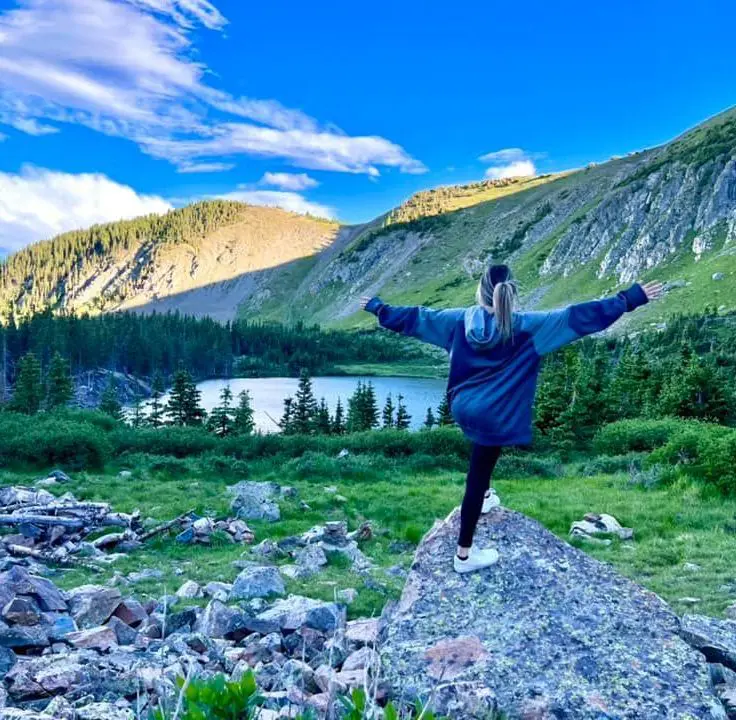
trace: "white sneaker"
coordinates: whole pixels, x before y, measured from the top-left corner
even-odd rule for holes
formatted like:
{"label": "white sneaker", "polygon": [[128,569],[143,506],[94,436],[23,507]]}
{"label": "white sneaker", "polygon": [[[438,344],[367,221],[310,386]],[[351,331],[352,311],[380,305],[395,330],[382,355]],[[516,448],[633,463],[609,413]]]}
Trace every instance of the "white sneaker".
{"label": "white sneaker", "polygon": [[501,505],[500,499],[495,489],[491,489],[488,494],[484,496],[484,499],[482,509],[482,514],[487,514],[493,509]]}
{"label": "white sneaker", "polygon": [[455,571],[462,574],[477,571],[491,566],[497,563],[499,559],[499,555],[498,551],[492,548],[480,549],[472,547],[467,558],[462,560],[455,553],[454,562],[454,567]]}

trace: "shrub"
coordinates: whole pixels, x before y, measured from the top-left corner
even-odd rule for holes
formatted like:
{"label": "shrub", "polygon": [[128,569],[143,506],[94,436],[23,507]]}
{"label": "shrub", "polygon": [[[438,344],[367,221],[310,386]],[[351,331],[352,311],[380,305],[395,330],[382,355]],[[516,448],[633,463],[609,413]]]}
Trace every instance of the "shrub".
{"label": "shrub", "polygon": [[184,427],[175,427],[136,429],[128,427],[123,427],[111,433],[110,438],[116,453],[121,454],[127,452],[136,453],[145,453],[157,455],[170,455],[181,458],[198,455],[218,449],[219,439],[200,428]]}
{"label": "shrub", "polygon": [[712,485],[724,493],[736,493],[736,430],[721,426],[703,424],[696,429],[691,427],[672,437],[668,443],[652,452],[646,461],[649,466],[663,465],[676,468],[689,477]]}
{"label": "shrub", "polygon": [[620,455],[632,452],[646,452],[665,445],[671,437],[686,428],[701,425],[693,421],[689,421],[672,418],[657,420],[651,420],[637,419],[623,420],[608,424],[600,429],[594,438],[594,448],[597,452],[608,455]]}
{"label": "shrub", "polygon": [[386,460],[380,456],[358,455],[349,455],[345,457],[328,456],[321,452],[307,451],[302,457],[292,459],[286,463],[286,467],[300,479],[314,479],[325,482],[335,479],[367,480],[374,479],[377,471],[386,467]]}
{"label": "shrub", "polygon": [[507,454],[500,457],[496,470],[496,474],[502,477],[516,478],[521,477],[533,477],[550,478],[562,476],[562,466],[553,458],[540,458],[532,455],[520,454]]}
{"label": "shrub", "polygon": [[611,474],[626,473],[640,470],[647,456],[647,453],[636,452],[632,452],[623,455],[601,456],[590,459],[577,465],[575,469],[576,474],[588,477],[605,474]]}
{"label": "shrub", "polygon": [[111,454],[111,446],[104,434],[91,424],[69,420],[55,414],[32,416],[25,416],[14,413],[3,413],[0,417],[0,457],[6,463],[22,463],[40,467],[56,465],[72,470],[87,468],[101,468]]}

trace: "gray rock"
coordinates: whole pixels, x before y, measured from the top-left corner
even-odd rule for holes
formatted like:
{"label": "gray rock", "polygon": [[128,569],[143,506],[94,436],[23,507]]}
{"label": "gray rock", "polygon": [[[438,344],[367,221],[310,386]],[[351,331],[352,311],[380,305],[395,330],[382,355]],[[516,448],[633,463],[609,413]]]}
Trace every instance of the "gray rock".
{"label": "gray rock", "polygon": [[203,594],[207,597],[225,602],[229,596],[233,584],[214,581],[215,582],[210,582],[204,587]]}
{"label": "gray rock", "polygon": [[203,634],[211,638],[215,638],[220,639],[225,637],[234,619],[239,616],[243,615],[242,611],[229,607],[219,600],[214,599],[209,603],[195,625],[195,631]]}
{"label": "gray rock", "polygon": [[348,622],[346,627],[345,634],[346,639],[352,647],[360,647],[366,645],[375,646],[378,641],[379,633],[379,620],[377,619],[359,619]]}
{"label": "gray rock", "polygon": [[378,653],[372,648],[366,646],[355,651],[346,658],[343,664],[342,670],[346,671],[372,669],[378,668]]}
{"label": "gray rock", "polygon": [[722,664],[714,663],[709,665],[709,670],[712,684],[715,686],[720,685],[736,688],[736,671],[732,670]]}
{"label": "gray rock", "polygon": [[318,545],[312,544],[298,551],[295,558],[296,565],[300,568],[304,576],[315,574],[319,572],[322,568],[328,564],[328,559],[322,547]]}
{"label": "gray rock", "polygon": [[84,585],[73,589],[67,593],[70,613],[80,628],[87,628],[98,627],[107,621],[113,614],[121,603],[122,598],[119,589],[95,585]]}
{"label": "gray rock", "polygon": [[77,709],[77,720],[135,720],[135,715],[133,711],[130,707],[124,707],[108,702],[98,702],[83,706]]}
{"label": "gray rock", "polygon": [[113,628],[108,626],[101,626],[82,630],[69,634],[66,639],[72,645],[77,648],[92,649],[103,652],[115,647],[118,643],[116,634]]}
{"label": "gray rock", "polygon": [[9,697],[16,701],[31,700],[37,698],[44,698],[68,692],[72,688],[89,684],[91,679],[90,673],[95,671],[93,667],[83,665],[79,658],[75,656],[50,655],[37,658],[32,658],[17,664],[6,674],[5,681]]}
{"label": "gray rock", "polygon": [[194,581],[188,580],[176,591],[176,596],[183,599],[195,599],[203,596],[203,592],[201,586]]}
{"label": "gray rock", "polygon": [[140,571],[135,571],[128,574],[127,579],[130,583],[138,583],[153,580],[161,580],[164,576],[164,572],[158,569],[147,568]]}
{"label": "gray rock", "polygon": [[120,603],[114,612],[113,615],[132,627],[136,627],[146,620],[148,616],[147,612],[140,602],[132,598],[125,598]]}
{"label": "gray rock", "polygon": [[451,717],[483,718],[500,709],[513,718],[574,718],[580,720],[623,718],[714,720],[725,715],[711,688],[705,659],[678,637],[678,619],[661,599],[622,577],[607,566],[563,542],[530,518],[499,508],[479,525],[476,541],[480,547],[495,546],[500,550],[500,563],[480,572],[461,576],[451,570],[460,522],[457,510],[446,521],[437,523],[420,545],[400,601],[388,618],[381,653],[391,691],[426,700],[434,691],[433,710]]}
{"label": "gray rock", "polygon": [[11,624],[30,625],[34,625],[38,624],[41,618],[41,612],[38,604],[32,596],[17,596],[2,608],[2,616],[5,621]]}
{"label": "gray rock", "polygon": [[165,621],[165,637],[175,633],[185,632],[189,633],[196,625],[198,617],[196,608],[190,607],[175,613],[167,614]]}
{"label": "gray rock", "polygon": [[736,601],[726,608],[725,613],[726,617],[733,620],[736,620]]}
{"label": "gray rock", "polygon": [[712,280],[717,281],[723,280],[724,278],[724,273],[720,272],[713,273]]}
{"label": "gray rock", "polygon": [[246,481],[242,481],[227,489],[228,494],[232,495],[231,509],[238,518],[245,520],[266,520],[270,522],[277,522],[280,518],[280,511],[276,500],[280,494],[280,486],[274,483]]}
{"label": "gray rock", "polygon": [[6,673],[10,670],[16,662],[17,659],[15,654],[11,649],[4,647],[0,647],[0,678],[4,677]]}
{"label": "gray rock", "polygon": [[285,556],[285,554],[274,540],[268,538],[251,548],[251,552],[256,555],[269,559],[274,560]]}
{"label": "gray rock", "polygon": [[15,650],[26,650],[37,649],[46,647],[50,644],[48,632],[48,627],[39,625],[29,626],[0,626],[0,647],[9,648]]}
{"label": "gray rock", "polygon": [[134,645],[138,634],[136,630],[115,616],[113,616],[107,621],[107,626],[113,630],[116,636],[117,644],[125,646],[130,645]]}
{"label": "gray rock", "polygon": [[700,615],[684,615],[681,621],[680,633],[684,640],[702,653],[709,662],[722,664],[731,669],[736,671],[736,621],[730,620],[721,620]]}
{"label": "gray rock", "polygon": [[229,596],[229,601],[249,600],[255,598],[264,598],[286,594],[283,580],[277,568],[270,566],[256,566],[243,569],[235,580]]}
{"label": "gray rock", "polygon": [[333,632],[344,624],[344,611],[334,603],[329,603],[300,596],[290,596],[289,598],[277,601],[273,606],[258,616],[258,620],[275,622],[282,631],[293,631],[305,626],[324,632]]}
{"label": "gray rock", "polygon": [[67,605],[62,594],[50,580],[29,573],[25,568],[16,565],[6,572],[0,573],[0,607],[3,607],[17,596],[31,596],[36,602],[42,611],[67,612]]}

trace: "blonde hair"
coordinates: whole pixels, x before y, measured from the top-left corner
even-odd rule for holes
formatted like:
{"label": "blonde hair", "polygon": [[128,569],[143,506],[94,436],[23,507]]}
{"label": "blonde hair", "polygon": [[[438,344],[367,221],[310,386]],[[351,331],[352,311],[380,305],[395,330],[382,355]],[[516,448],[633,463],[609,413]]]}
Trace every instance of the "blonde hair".
{"label": "blonde hair", "polygon": [[479,304],[494,315],[497,327],[504,340],[511,338],[513,334],[513,313],[518,294],[517,284],[512,277],[510,269],[505,265],[491,265],[485,271],[479,282],[476,294],[476,299]]}

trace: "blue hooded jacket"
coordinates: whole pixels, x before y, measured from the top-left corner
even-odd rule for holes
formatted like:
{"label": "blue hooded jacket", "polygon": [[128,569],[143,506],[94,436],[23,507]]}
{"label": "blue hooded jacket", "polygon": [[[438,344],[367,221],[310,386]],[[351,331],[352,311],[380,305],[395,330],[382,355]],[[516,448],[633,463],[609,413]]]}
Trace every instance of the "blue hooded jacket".
{"label": "blue hooded jacket", "polygon": [[497,329],[494,316],[481,306],[441,310],[418,307],[392,307],[376,297],[370,300],[365,309],[376,315],[381,326],[444,348],[450,355],[448,395],[453,418],[470,440],[478,444],[500,446],[529,444],[532,439],[532,411],[541,357],[584,336],[607,328],[624,314],[648,302],[645,292],[638,283],[613,297],[574,305],[550,312],[514,312],[512,337],[504,340]]}

